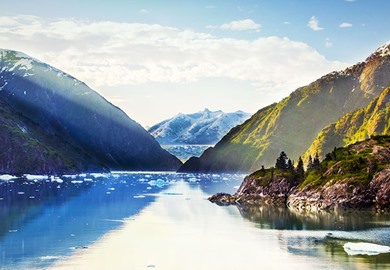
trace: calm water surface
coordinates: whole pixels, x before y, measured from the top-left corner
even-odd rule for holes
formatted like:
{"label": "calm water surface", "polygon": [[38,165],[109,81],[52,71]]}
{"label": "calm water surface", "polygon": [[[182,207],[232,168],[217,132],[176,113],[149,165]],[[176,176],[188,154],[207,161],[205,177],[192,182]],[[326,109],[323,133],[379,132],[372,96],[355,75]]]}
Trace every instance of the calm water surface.
{"label": "calm water surface", "polygon": [[377,215],[369,213],[347,213],[343,214],[327,213],[316,214],[293,211],[284,208],[220,206],[210,203],[206,200],[209,195],[222,191],[233,193],[242,181],[242,175],[202,175],[163,173],[129,173],[124,172],[105,175],[82,175],[47,180],[32,176],[27,179],[0,181],[0,269],[390,269],[390,253],[369,256],[365,255],[350,256],[344,251],[343,244],[350,242],[364,242],[390,246],[390,219],[388,215]]}

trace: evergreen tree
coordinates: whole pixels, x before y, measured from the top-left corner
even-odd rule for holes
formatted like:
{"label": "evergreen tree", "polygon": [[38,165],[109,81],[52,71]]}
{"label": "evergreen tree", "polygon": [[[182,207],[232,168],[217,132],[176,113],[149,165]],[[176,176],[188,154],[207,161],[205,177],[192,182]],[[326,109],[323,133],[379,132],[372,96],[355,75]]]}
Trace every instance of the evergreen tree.
{"label": "evergreen tree", "polygon": [[313,168],[313,161],[311,155],[309,155],[307,168],[308,170]]}
{"label": "evergreen tree", "polygon": [[317,169],[318,168],[320,167],[320,162],[318,153],[316,153],[315,158],[313,160],[313,167]]}
{"label": "evergreen tree", "polygon": [[301,157],[302,156],[299,156],[298,163],[296,168],[296,172],[297,172],[299,178],[303,180],[304,174],[304,166],[303,161]]}
{"label": "evergreen tree", "polygon": [[289,169],[293,170],[294,168],[293,163],[290,158],[289,160],[288,158],[287,169]]}
{"label": "evergreen tree", "polygon": [[275,166],[278,169],[287,169],[288,167],[288,160],[289,160],[285,152],[283,151],[282,151],[276,161]]}

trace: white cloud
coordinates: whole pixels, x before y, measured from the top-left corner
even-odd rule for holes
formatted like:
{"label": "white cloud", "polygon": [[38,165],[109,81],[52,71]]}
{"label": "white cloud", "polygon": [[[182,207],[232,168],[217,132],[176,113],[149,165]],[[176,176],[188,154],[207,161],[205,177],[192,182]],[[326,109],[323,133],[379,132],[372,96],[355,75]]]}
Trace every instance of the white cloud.
{"label": "white cloud", "polygon": [[314,16],[312,16],[307,25],[309,27],[314,31],[320,31],[324,29],[325,28],[320,27],[319,24],[319,20]]}
{"label": "white cloud", "polygon": [[261,25],[257,23],[250,19],[243,19],[245,20],[240,20],[232,21],[228,23],[223,24],[220,26],[207,26],[207,28],[212,28],[210,29],[217,28],[224,30],[241,31],[249,30],[253,30],[259,32],[261,29]]}
{"label": "white cloud", "polygon": [[95,22],[72,20],[47,21],[37,17],[25,16],[0,17],[0,22],[8,22],[0,25],[0,35],[3,48],[19,50],[50,64],[86,82],[95,89],[149,83],[176,83],[181,84],[214,78],[248,82],[262,91],[292,91],[297,87],[307,83],[328,72],[346,66],[340,63],[328,61],[314,49],[302,42],[293,41],[287,38],[267,37],[250,40],[227,38],[218,38],[208,34],[158,25],[127,23],[121,23],[106,21]]}
{"label": "white cloud", "polygon": [[213,5],[209,5],[204,8],[209,9],[214,9],[217,7]]}
{"label": "white cloud", "polygon": [[353,26],[351,23],[343,22],[345,23],[342,23],[338,26],[341,28],[349,28]]}

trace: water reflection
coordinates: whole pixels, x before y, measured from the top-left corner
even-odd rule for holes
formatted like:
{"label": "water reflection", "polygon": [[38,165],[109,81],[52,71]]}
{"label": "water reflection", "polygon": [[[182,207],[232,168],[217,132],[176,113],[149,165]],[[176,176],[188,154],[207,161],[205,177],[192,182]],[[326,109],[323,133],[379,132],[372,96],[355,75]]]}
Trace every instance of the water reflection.
{"label": "water reflection", "polygon": [[359,212],[355,211],[349,212],[326,212],[328,211],[315,212],[295,210],[284,207],[265,206],[239,205],[237,207],[243,217],[257,224],[259,228],[267,229],[288,230],[326,230],[349,231],[366,230],[374,228],[390,227],[390,214],[379,214],[372,212]]}
{"label": "water reflection", "polygon": [[[18,269],[47,266],[58,258],[72,253],[74,249],[84,248],[107,232],[121,226],[124,220],[132,217],[149,204],[155,200],[154,194],[168,187],[164,184],[171,180],[169,175],[162,176],[155,174],[116,174],[105,177],[81,176],[73,176],[64,179],[31,181],[24,179],[0,183],[0,269],[7,266]],[[159,184],[153,183],[159,181]]]}
{"label": "water reflection", "polygon": [[344,265],[345,268],[352,269],[390,269],[390,254],[381,254],[374,256],[349,256],[344,250],[343,245],[348,242],[359,242],[363,241],[385,245],[390,245],[390,215],[383,213],[379,214],[372,212],[358,212],[354,211],[350,212],[319,212],[297,211],[283,207],[243,205],[238,205],[237,208],[242,216],[244,218],[251,221],[257,228],[270,233],[276,232],[278,239],[278,245],[284,250],[296,256],[313,257],[318,258],[327,257],[332,259],[332,265]]}

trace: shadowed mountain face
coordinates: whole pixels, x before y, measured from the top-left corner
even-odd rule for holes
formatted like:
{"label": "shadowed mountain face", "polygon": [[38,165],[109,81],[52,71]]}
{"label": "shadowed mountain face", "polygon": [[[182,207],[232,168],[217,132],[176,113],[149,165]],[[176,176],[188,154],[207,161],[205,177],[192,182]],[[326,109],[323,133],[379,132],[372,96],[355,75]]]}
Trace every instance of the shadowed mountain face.
{"label": "shadowed mountain face", "polygon": [[289,96],[278,103],[273,104],[260,110],[244,123],[234,128],[213,148],[206,150],[200,158],[191,158],[178,170],[196,172],[250,172],[259,169],[261,165],[272,166],[275,159],[281,151],[285,151],[291,158],[295,160],[306,151],[321,130],[327,125],[336,121],[345,114],[366,107],[373,98],[377,97],[390,83],[390,48],[388,44],[379,49],[364,61],[339,72],[333,72],[304,87],[298,89]]}
{"label": "shadowed mountain face", "polygon": [[80,149],[76,148],[57,136],[48,133],[41,127],[22,115],[16,112],[0,97],[0,174],[21,174],[25,173],[36,174],[55,174],[60,172],[75,173],[108,170],[95,159]]}
{"label": "shadowed mountain face", "polygon": [[1,50],[0,55],[0,96],[14,110],[38,125],[48,133],[60,137],[66,142],[94,157],[97,162],[115,170],[175,170],[182,164],[178,159],[162,149],[155,139],[137,123],[131,119],[122,111],[110,103],[82,82],[44,63],[38,61],[18,52]]}

